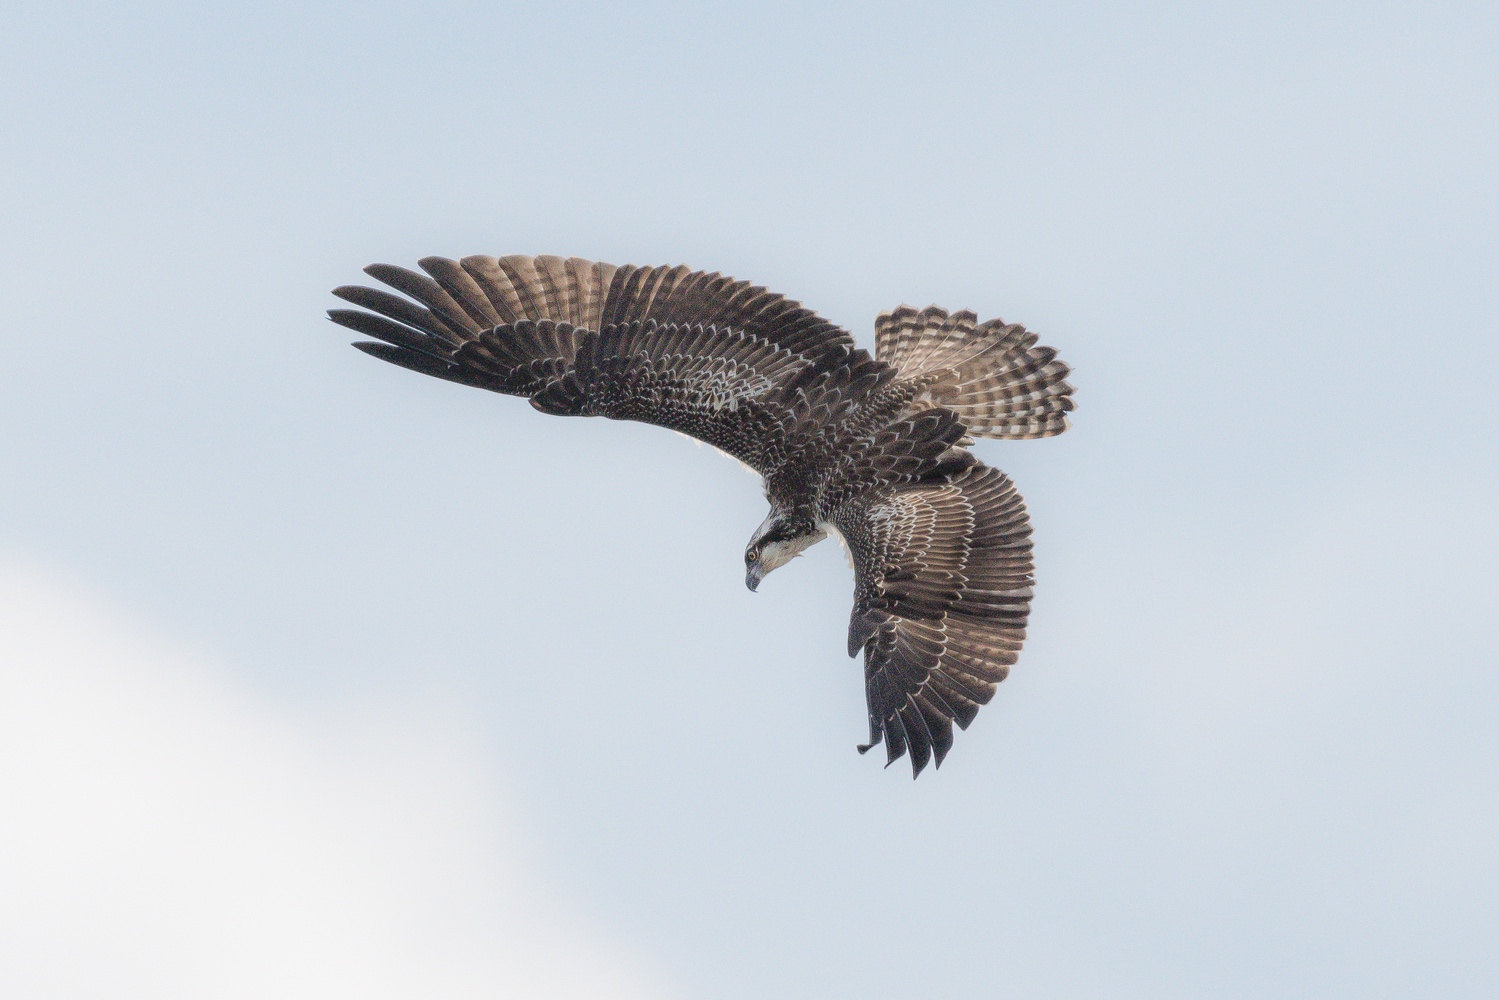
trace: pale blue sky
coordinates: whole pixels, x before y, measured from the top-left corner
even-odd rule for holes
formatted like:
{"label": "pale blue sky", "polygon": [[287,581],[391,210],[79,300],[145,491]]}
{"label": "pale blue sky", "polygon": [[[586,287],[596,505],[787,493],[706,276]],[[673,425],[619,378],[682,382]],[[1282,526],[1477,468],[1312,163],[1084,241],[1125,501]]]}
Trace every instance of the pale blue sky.
{"label": "pale blue sky", "polygon": [[[0,45],[0,293],[0,557],[57,574],[149,627],[204,652],[205,666],[297,718],[363,703],[458,705],[487,773],[532,847],[519,865],[680,997],[1479,997],[1499,992],[1499,623],[1499,16],[1491,5],[1266,5],[1227,14],[1192,5],[648,5],[473,5],[56,6],[11,12]],[[712,452],[646,426],[542,417],[518,401],[421,378],[358,355],[321,313],[365,263],[473,253],[550,253],[721,270],[799,298],[871,345],[873,316],[903,301],[1023,321],[1074,366],[1079,413],[1062,439],[977,446],[1016,480],[1036,523],[1038,586],[1030,640],[1018,666],[939,771],[917,781],[852,749],[865,735],[859,666],[843,654],[852,578],[837,548],[823,544],[750,595],[742,584],[742,546],[765,512],[756,481]]]}

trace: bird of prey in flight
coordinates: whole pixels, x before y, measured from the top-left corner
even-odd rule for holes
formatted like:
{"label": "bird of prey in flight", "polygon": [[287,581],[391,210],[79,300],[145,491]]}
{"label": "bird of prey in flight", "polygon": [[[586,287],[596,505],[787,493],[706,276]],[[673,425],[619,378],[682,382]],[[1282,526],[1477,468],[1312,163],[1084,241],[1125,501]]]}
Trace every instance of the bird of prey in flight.
{"label": "bird of prey in flight", "polygon": [[997,320],[979,323],[972,312],[902,306],[877,318],[873,357],[840,328],[784,297],[722,275],[674,267],[619,266],[556,256],[471,256],[458,261],[433,256],[419,261],[423,274],[392,265],[371,265],[365,272],[402,295],[360,286],[340,286],[333,294],[359,308],[329,310],[332,321],[374,339],[353,345],[378,358],[449,381],[526,398],[541,413],[635,420],[676,430],[725,451],[761,475],[770,510],[744,552],[748,588],[830,533],[842,537],[855,568],[855,595],[848,636],[849,656],[863,652],[870,748],[884,741],[889,764],[908,752],[915,776],[933,759],[939,767],[953,742],[953,724],[965,729],[1018,658],[1032,594],[1032,556],[1027,509],[1008,476],[980,462],[966,449],[974,437],[1037,438],[1061,434],[1073,407],[1067,366],[1021,326]]}

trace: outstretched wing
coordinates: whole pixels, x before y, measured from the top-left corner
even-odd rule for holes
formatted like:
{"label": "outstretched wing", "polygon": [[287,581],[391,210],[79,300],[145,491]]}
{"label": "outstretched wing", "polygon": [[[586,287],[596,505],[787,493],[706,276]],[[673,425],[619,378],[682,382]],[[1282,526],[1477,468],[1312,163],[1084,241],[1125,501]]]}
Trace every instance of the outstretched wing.
{"label": "outstretched wing", "polygon": [[967,311],[952,313],[935,306],[918,311],[905,305],[876,318],[876,357],[899,370],[901,379],[914,379],[932,372],[937,376],[917,404],[953,409],[973,436],[1015,439],[1049,437],[1063,432],[1068,426],[1066,414],[1073,409],[1072,386],[1065,380],[1070,370],[1051,347],[1037,346],[1037,336],[1019,325],[995,319],[979,324],[974,313]]}
{"label": "outstretched wing", "polygon": [[856,588],[849,638],[850,656],[863,649],[871,741],[860,752],[884,741],[890,763],[909,750],[914,776],[934,757],[939,767],[953,741],[952,723],[965,729],[1016,660],[1024,638],[1033,582],[1030,528],[1024,504],[1010,480],[996,469],[976,464],[944,482],[911,486],[857,500],[843,510],[835,523],[847,541],[855,562]]}
{"label": "outstretched wing", "polygon": [[832,372],[834,388],[866,385],[870,369],[885,369],[855,347],[849,334],[796,303],[744,281],[678,267],[621,267],[574,258],[473,256],[457,261],[432,256],[419,261],[425,275],[390,265],[371,265],[366,272],[407,297],[363,286],[340,286],[333,294],[363,308],[329,310],[332,321],[379,340],[354,345],[374,356],[434,376],[503,393],[526,396],[543,412],[566,415],[599,415],[663,425],[709,442],[760,470],[784,427],[797,389],[826,384]]}

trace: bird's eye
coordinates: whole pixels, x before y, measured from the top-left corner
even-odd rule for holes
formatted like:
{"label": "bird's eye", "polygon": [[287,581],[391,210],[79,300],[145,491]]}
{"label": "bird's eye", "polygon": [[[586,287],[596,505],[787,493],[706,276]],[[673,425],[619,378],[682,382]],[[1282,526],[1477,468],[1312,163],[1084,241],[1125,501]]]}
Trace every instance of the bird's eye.
{"label": "bird's eye", "polygon": [[758,560],[758,553],[754,551],[750,551],[746,553],[746,562],[752,564]]}

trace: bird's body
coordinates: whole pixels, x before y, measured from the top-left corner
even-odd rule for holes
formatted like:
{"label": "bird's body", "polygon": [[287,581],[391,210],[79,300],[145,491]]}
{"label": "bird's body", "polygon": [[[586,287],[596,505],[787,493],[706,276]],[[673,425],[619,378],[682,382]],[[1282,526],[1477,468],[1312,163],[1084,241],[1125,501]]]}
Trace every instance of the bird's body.
{"label": "bird's body", "polygon": [[334,292],[364,310],[330,310],[334,321],[382,341],[355,344],[377,357],[452,381],[528,398],[543,413],[632,419],[676,430],[721,449],[761,475],[771,511],[746,550],[748,586],[833,531],[845,541],[856,569],[855,604],[849,631],[849,655],[864,651],[871,746],[884,740],[890,762],[909,749],[916,774],[934,754],[939,765],[952,743],[952,722],[964,728],[1014,662],[1022,641],[1031,592],[1030,531],[1023,504],[1008,479],[967,452],[970,436],[1046,437],[1064,430],[1071,405],[1066,366],[1021,327],[996,321],[977,325],[972,313],[902,307],[878,319],[876,358],[856,346],[848,334],[800,306],[748,283],[681,268],[617,267],[571,257],[424,258],[425,275],[381,264],[365,271],[411,298],[351,285]]}

